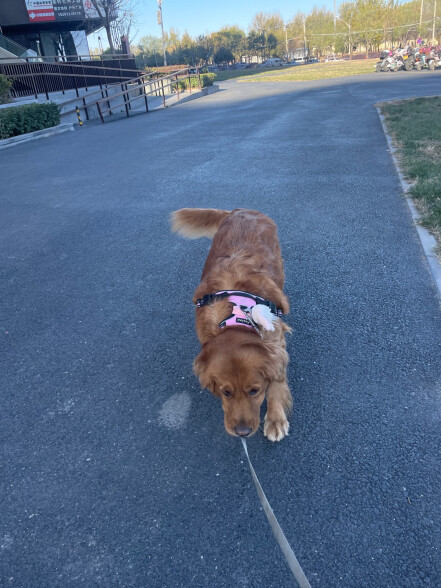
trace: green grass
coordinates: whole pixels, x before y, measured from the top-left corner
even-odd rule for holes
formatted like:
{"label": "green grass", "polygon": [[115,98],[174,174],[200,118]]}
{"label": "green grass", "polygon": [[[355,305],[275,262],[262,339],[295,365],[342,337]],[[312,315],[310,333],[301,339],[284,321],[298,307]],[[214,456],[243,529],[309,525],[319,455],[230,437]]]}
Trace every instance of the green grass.
{"label": "green grass", "polygon": [[[249,76],[255,74],[260,73],[264,70],[261,68],[253,68],[255,69],[235,70],[215,71],[216,77],[216,82],[221,81],[232,79],[239,77]],[[275,67],[271,69],[276,69]]]}
{"label": "green grass", "polygon": [[438,243],[437,252],[441,260],[441,96],[430,98],[420,98],[379,105],[384,116],[386,125],[398,151],[398,156],[403,173],[411,185],[409,192],[421,217],[421,224],[427,228],[435,237]]}
{"label": "green grass", "polygon": [[285,66],[280,68],[260,68],[240,70],[231,70],[216,72],[218,82],[234,78],[241,77],[241,82],[286,82],[315,80],[349,76],[370,73],[374,73],[374,64],[379,60],[375,59],[362,59],[360,60],[335,62],[327,63],[316,63],[308,65]]}

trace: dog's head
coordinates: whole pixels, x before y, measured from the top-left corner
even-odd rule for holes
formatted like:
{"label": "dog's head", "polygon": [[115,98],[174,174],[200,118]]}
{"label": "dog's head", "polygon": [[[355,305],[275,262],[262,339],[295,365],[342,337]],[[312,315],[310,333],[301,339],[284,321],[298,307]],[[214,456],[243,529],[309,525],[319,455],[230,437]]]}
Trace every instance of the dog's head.
{"label": "dog's head", "polygon": [[260,407],[265,397],[269,384],[278,377],[281,369],[280,362],[256,334],[235,328],[226,330],[203,346],[201,351],[194,363],[194,370],[200,381],[202,387],[207,389],[222,400],[225,427],[228,433],[235,436],[248,436],[254,434],[259,427],[260,417]]}

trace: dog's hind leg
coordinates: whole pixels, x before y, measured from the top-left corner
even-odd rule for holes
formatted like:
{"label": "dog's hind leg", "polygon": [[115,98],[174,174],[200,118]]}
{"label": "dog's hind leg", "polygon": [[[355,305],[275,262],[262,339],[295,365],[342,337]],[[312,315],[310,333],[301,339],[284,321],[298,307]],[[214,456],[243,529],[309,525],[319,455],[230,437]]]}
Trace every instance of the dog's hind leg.
{"label": "dog's hind leg", "polygon": [[289,428],[289,423],[287,417],[292,407],[292,397],[286,379],[281,381],[273,381],[270,385],[267,392],[267,413],[264,422],[264,435],[271,441],[280,441],[288,434]]}

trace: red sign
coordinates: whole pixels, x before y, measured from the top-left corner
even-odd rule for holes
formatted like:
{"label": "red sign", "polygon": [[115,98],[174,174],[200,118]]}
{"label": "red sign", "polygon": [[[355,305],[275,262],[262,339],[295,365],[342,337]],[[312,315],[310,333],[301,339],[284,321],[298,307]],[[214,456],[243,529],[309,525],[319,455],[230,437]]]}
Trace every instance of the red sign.
{"label": "red sign", "polygon": [[39,22],[56,21],[55,13],[52,0],[26,0],[26,4],[28,13],[28,17],[30,22]]}

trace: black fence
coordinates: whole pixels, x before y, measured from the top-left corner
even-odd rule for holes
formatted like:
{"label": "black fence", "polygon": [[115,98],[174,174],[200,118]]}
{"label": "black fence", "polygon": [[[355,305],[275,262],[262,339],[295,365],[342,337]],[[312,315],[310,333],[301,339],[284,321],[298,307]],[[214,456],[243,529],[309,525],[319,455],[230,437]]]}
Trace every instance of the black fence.
{"label": "black fence", "polygon": [[14,98],[43,94],[49,99],[49,94],[55,92],[62,92],[73,89],[77,91],[81,88],[87,88],[95,86],[103,86],[132,79],[141,73],[136,68],[135,60],[132,56],[127,58],[107,60],[100,62],[94,61],[58,62],[54,63],[42,62],[20,62],[8,63],[0,61],[0,73],[13,80],[11,95]]}

